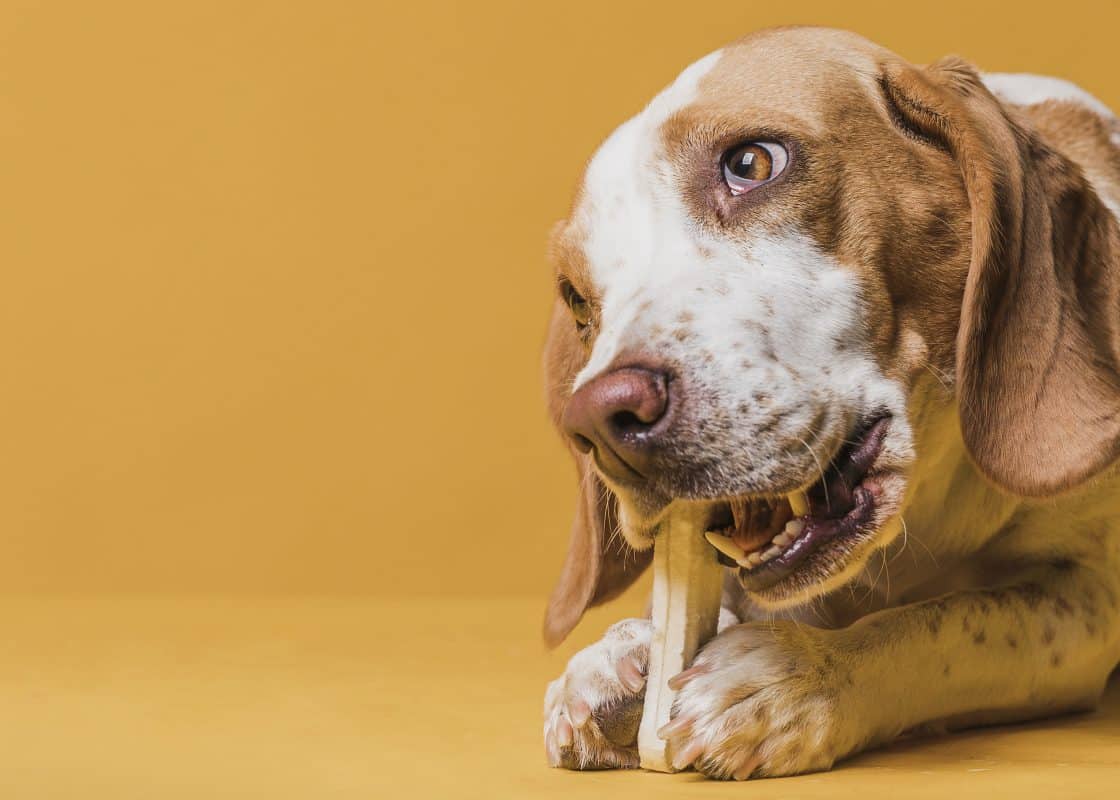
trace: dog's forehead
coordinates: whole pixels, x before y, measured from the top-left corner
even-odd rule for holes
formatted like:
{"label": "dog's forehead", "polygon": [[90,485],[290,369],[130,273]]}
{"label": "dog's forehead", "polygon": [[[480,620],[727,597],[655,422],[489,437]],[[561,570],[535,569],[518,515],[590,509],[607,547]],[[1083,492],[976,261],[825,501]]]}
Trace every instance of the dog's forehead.
{"label": "dog's forehead", "polygon": [[688,67],[640,113],[619,127],[603,144],[589,162],[562,240],[568,266],[596,292],[620,283],[619,273],[656,263],[671,264],[719,246],[696,225],[683,198],[677,168],[683,152],[727,132],[740,129],[781,130],[810,140],[825,135],[840,106],[860,101],[874,90],[879,63],[891,54],[857,36],[840,31],[800,28],[760,32],[708,55]]}
{"label": "dog's forehead", "polygon": [[656,254],[661,262],[670,260],[672,248],[679,248],[688,238],[669,159],[662,133],[666,122],[697,99],[700,82],[721,59],[722,52],[716,51],[692,64],[667,88],[655,97],[643,111],[616,129],[597,151],[588,165],[566,233],[570,251],[579,250],[578,261],[589,274],[584,277],[601,289],[608,278],[637,265],[648,266]]}
{"label": "dog's forehead", "polygon": [[808,135],[819,134],[836,106],[850,100],[852,90],[859,92],[873,86],[879,64],[892,54],[858,36],[841,31],[810,28],[791,28],[762,31],[744,38],[724,48],[721,57],[703,77],[689,106],[680,110],[684,117],[695,120],[735,117],[744,125],[765,125],[775,119],[787,122],[791,120]]}

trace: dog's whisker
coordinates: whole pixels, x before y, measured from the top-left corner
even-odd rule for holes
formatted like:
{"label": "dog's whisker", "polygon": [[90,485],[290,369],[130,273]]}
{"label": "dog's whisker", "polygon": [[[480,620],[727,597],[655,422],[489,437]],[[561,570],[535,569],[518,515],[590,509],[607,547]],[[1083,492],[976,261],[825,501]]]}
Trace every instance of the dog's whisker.
{"label": "dog's whisker", "polygon": [[806,448],[816,465],[825,497],[826,505],[830,505],[827,482],[824,470],[821,465],[820,461],[811,447],[802,439],[798,436],[794,437]]}

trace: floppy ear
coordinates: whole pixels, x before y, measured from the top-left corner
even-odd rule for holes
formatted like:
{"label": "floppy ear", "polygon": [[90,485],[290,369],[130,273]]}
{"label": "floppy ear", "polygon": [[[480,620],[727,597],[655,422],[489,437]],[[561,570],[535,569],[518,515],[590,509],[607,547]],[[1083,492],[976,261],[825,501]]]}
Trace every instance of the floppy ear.
{"label": "floppy ear", "polygon": [[971,258],[964,290],[956,347],[957,396],[963,439],[976,466],[997,485],[1022,496],[1048,496],[1070,489],[1109,467],[1120,455],[1120,229],[1075,162],[1049,148],[1021,117],[1003,106],[984,86],[974,68],[952,57],[924,69],[899,66],[885,70],[884,90],[905,122],[948,150],[958,163],[971,207]]}
{"label": "floppy ear", "polygon": [[[576,461],[580,486],[568,552],[558,581],[549,600],[543,627],[543,635],[547,646],[553,647],[561,643],[581,619],[586,609],[616,597],[637,579],[652,560],[652,551],[639,552],[629,546],[618,531],[617,501],[595,472],[590,457],[569,447]],[[551,319],[544,360],[546,388],[552,420],[558,427],[571,392],[571,386],[585,358],[584,353],[566,309],[558,302]]]}

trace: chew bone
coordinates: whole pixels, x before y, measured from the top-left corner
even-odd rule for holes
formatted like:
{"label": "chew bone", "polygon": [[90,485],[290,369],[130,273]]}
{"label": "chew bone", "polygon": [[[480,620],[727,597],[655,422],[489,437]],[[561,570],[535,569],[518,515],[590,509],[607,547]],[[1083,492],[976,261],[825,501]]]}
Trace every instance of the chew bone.
{"label": "chew bone", "polygon": [[715,634],[719,617],[723,572],[715,551],[705,539],[702,521],[687,508],[673,512],[656,539],[653,564],[652,633],[644,708],[638,735],[638,746],[641,766],[646,769],[672,773],[672,757],[666,741],[657,736],[657,730],[668,722],[676,693],[667,686],[668,680],[688,666],[701,646]]}

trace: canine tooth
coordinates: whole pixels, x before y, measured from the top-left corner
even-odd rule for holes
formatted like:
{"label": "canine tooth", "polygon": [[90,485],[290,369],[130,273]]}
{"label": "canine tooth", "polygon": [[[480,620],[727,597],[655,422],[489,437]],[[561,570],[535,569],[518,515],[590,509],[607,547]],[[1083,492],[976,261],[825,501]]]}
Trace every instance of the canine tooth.
{"label": "canine tooth", "polygon": [[705,542],[703,526],[687,509],[673,511],[655,541],[653,562],[652,629],[643,713],[637,739],[641,767],[664,772],[673,771],[668,742],[655,733],[669,722],[671,710],[678,693],[669,687],[669,680],[689,666],[700,647],[715,635],[720,611],[723,570],[711,546],[711,533]]}
{"label": "canine tooth", "polygon": [[810,507],[806,493],[800,490],[788,495],[788,501],[793,512],[794,517],[801,517],[810,514]]}
{"label": "canine tooth", "polygon": [[746,552],[737,544],[730,537],[710,531],[706,531],[704,535],[708,542],[716,549],[733,560],[738,561],[745,557]]}
{"label": "canine tooth", "polygon": [[781,554],[781,548],[775,546],[771,547],[762,553],[762,560],[767,561]]}
{"label": "canine tooth", "polygon": [[793,519],[786,523],[784,530],[785,535],[791,539],[795,538],[800,535],[804,529],[805,525],[804,521],[800,519]]}

